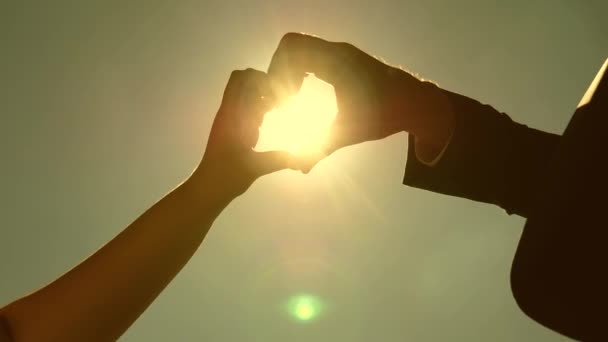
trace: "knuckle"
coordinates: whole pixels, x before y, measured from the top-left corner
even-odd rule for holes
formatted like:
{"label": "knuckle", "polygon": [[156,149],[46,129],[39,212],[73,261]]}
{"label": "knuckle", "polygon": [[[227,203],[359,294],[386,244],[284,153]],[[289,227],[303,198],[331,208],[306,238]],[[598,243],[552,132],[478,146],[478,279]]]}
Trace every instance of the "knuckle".
{"label": "knuckle", "polygon": [[258,79],[262,77],[265,76],[265,73],[259,70],[252,68],[248,68],[243,72],[245,72],[247,76],[256,77],[254,78]]}
{"label": "knuckle", "polygon": [[304,37],[305,37],[305,34],[301,33],[293,32],[289,32],[285,34],[284,34],[280,41],[279,46],[288,48],[293,46]]}
{"label": "knuckle", "polygon": [[354,46],[348,42],[340,41],[335,43],[336,45],[337,46],[344,49],[350,49],[354,48]]}
{"label": "knuckle", "polygon": [[284,34],[281,40],[281,42],[286,43],[293,41],[293,40],[299,38],[297,37],[301,36],[301,33],[293,32],[289,32]]}
{"label": "knuckle", "polygon": [[241,71],[239,70],[234,70],[231,72],[231,76],[235,76]]}
{"label": "knuckle", "polygon": [[333,44],[337,50],[343,53],[346,53],[351,54],[358,50],[355,46],[350,43],[344,42],[337,42]]}
{"label": "knuckle", "polygon": [[242,77],[243,77],[246,84],[249,84],[254,81],[254,76],[256,76],[256,70],[255,70],[251,68],[248,68],[242,71]]}
{"label": "knuckle", "polygon": [[244,71],[242,70],[233,70],[230,75],[230,79],[235,79],[241,77]]}
{"label": "knuckle", "polygon": [[229,83],[234,87],[240,84],[241,84],[246,80],[248,76],[248,71],[246,70],[238,69],[232,71],[230,76]]}

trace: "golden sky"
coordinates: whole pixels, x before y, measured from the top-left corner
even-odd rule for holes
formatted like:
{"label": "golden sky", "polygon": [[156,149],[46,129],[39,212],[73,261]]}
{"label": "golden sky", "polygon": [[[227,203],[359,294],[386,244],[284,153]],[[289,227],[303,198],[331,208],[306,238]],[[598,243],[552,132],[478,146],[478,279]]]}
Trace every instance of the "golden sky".
{"label": "golden sky", "polygon": [[[485,1],[129,1],[61,1],[17,2],[0,8],[0,154],[2,158],[0,209],[0,303],[7,302],[52,280],[100,247],[189,174],[199,160],[231,69],[251,67],[265,69],[280,38],[287,31],[309,32],[333,40],[349,42],[393,64],[400,65],[451,90],[466,94],[509,114],[514,120],[551,132],[563,131],[577,103],[608,53],[605,43],[608,23],[603,17],[608,7],[603,1],[509,1],[498,5]],[[524,220],[493,207],[401,186],[407,148],[406,137],[403,133],[380,141],[341,150],[322,162],[308,175],[285,171],[260,180],[221,214],[197,254],[169,287],[124,336],[123,341],[561,341],[565,340],[532,322],[516,307],[508,285],[510,265]],[[264,137],[267,149],[287,138]],[[292,141],[286,148],[296,149],[306,143]]]}

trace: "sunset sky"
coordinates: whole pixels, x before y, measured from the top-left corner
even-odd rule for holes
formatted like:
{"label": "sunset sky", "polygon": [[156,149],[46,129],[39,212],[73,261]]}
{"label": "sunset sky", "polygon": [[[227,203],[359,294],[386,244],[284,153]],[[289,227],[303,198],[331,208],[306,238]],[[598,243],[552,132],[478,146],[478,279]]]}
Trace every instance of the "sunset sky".
{"label": "sunset sky", "polygon": [[[0,219],[0,306],[55,279],[106,243],[188,175],[198,163],[231,70],[251,67],[265,71],[282,34],[291,31],[312,33],[329,40],[346,41],[390,63],[405,68],[448,89],[487,102],[519,122],[554,133],[561,133],[591,80],[608,55],[608,1],[441,1],[431,0],[385,1],[57,1],[21,1],[0,5]],[[192,260],[120,341],[262,341],[331,342],[385,341],[568,341],[535,323],[519,310],[509,290],[509,269],[525,221],[496,207],[402,186],[408,145],[405,133],[381,141],[345,148],[323,161],[308,175],[286,170],[260,179],[221,214]]]}

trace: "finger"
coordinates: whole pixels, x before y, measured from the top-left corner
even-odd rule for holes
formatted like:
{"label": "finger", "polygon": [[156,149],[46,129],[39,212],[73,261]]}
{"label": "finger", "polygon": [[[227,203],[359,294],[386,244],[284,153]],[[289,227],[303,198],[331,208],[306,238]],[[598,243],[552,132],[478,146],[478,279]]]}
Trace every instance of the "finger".
{"label": "finger", "polygon": [[234,110],[238,103],[239,97],[241,93],[242,84],[245,80],[245,70],[234,70],[231,74],[224,92],[222,100],[221,108],[225,110],[226,112],[230,112]]}
{"label": "finger", "polygon": [[325,140],[319,148],[298,155],[295,163],[295,167],[305,174],[309,173],[320,161],[326,158],[339,149],[363,142],[358,137],[362,135],[361,130],[365,130],[365,127],[359,127],[348,124],[343,124],[339,119],[330,126],[329,132]]}
{"label": "finger", "polygon": [[245,105],[245,106],[250,107],[256,103],[262,96],[267,100],[273,100],[273,93],[271,89],[270,82],[267,74],[261,71],[249,68],[245,70],[234,70],[231,74],[223,95],[222,106],[225,109],[238,109],[237,107]]}
{"label": "finger", "polygon": [[259,136],[258,128],[262,125],[264,116],[274,105],[274,101],[272,101],[272,96],[269,96],[270,90],[269,80],[267,74],[261,71],[252,69],[248,69],[243,72],[244,81],[240,90],[239,108],[234,111],[234,120],[238,121],[240,140],[243,146],[247,148],[253,148],[257,143]]}
{"label": "finger", "polygon": [[253,152],[250,165],[257,178],[261,176],[285,169],[298,170],[298,165],[296,159],[291,153],[284,151],[268,151],[264,152]]}
{"label": "finger", "polygon": [[272,109],[275,105],[271,89],[270,80],[267,74],[261,71],[250,68],[244,71],[244,76],[243,89],[241,89],[241,107],[239,113],[243,117],[256,123],[258,128],[262,124],[263,118],[265,113]]}
{"label": "finger", "polygon": [[339,62],[344,54],[345,47],[338,43],[329,42],[320,38],[298,33],[287,33],[281,40],[272,58],[268,71],[269,76],[273,79],[275,90],[281,96],[292,95],[298,92],[304,79],[308,73],[313,73],[318,77],[326,81],[331,83],[333,74],[335,73]]}
{"label": "finger", "polygon": [[262,71],[251,68],[249,68],[243,71],[243,76],[246,82],[246,86],[252,90],[254,90],[261,96],[268,96],[272,95],[268,74]]}
{"label": "finger", "polygon": [[324,140],[318,148],[311,149],[297,155],[297,158],[294,166],[304,174],[308,174],[320,161],[326,158],[339,149],[348,146],[359,143],[357,139],[356,131],[349,125],[343,124],[340,120],[336,120],[331,124],[327,135]]}
{"label": "finger", "polygon": [[326,136],[319,150],[318,154],[322,154],[322,159],[330,155],[334,152],[339,149],[356,143],[355,140],[355,135],[351,125],[346,125],[341,123],[338,116],[337,116],[335,121],[331,124],[329,128]]}
{"label": "finger", "polygon": [[310,153],[302,155],[299,155],[296,164],[297,168],[304,174],[307,174],[322,160],[329,155],[325,150],[321,149],[313,153]]}
{"label": "finger", "polygon": [[[344,72],[356,66],[373,69],[378,66],[386,66],[378,60],[355,47],[347,43],[326,41],[320,38],[304,34],[294,33],[288,33],[281,40],[272,58],[268,71],[269,75],[273,81],[273,90],[281,96],[292,95],[299,91],[303,80],[307,73],[314,73],[316,77],[335,85],[342,77]],[[358,70],[362,72],[372,70]]]}

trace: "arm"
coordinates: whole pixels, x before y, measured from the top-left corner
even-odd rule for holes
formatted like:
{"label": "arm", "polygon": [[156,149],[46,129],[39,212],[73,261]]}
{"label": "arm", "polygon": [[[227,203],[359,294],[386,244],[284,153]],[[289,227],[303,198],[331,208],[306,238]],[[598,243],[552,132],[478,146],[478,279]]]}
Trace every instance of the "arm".
{"label": "arm", "polygon": [[[216,189],[211,189],[208,179],[195,177],[180,185],[148,210],[119,235],[79,265],[47,286],[9,305],[4,311],[15,341],[108,341],[117,339],[151,303],[184,265],[199,246],[213,221],[228,201],[213,193]],[[200,192],[202,196],[197,196],[196,192]]]}
{"label": "arm", "polygon": [[266,75],[260,71],[249,70],[233,72],[226,89],[221,107],[215,119],[204,156],[199,166],[191,176],[143,214],[114,239],[73,269],[47,286],[10,304],[1,310],[6,332],[4,338],[0,324],[0,341],[8,341],[11,334],[14,341],[114,341],[137,319],[188,261],[201,243],[216,217],[236,197],[245,191],[258,177],[290,166],[288,154],[281,152],[256,153],[252,149],[257,141],[257,130],[265,113],[272,105],[265,96],[268,88]]}
{"label": "arm", "polygon": [[550,172],[548,168],[560,138],[560,136],[536,130],[512,121],[507,115],[467,97],[441,89],[438,95],[448,100],[454,115],[451,139],[436,162],[431,165],[422,161],[419,150],[425,149],[424,142],[419,142],[412,133],[409,137],[409,145],[404,184],[440,193],[498,205],[508,212],[528,217],[534,203],[535,193],[543,182],[539,181]]}
{"label": "arm", "polygon": [[13,340],[8,322],[6,319],[5,315],[0,309],[0,342],[8,342],[13,341]]}
{"label": "arm", "polygon": [[321,158],[342,147],[383,138],[398,132],[408,132],[410,144],[407,167],[404,183],[409,185],[442,193],[495,204],[503,207],[509,212],[527,216],[539,178],[548,171],[546,167],[559,140],[558,136],[535,130],[513,122],[508,116],[467,97],[444,90],[429,82],[423,81],[400,69],[387,65],[349,44],[332,42],[301,34],[287,33],[280,42],[271,62],[268,72],[280,91],[296,92],[306,73],[311,72],[334,86],[339,110],[335,120],[325,154],[310,162],[310,168]]}

